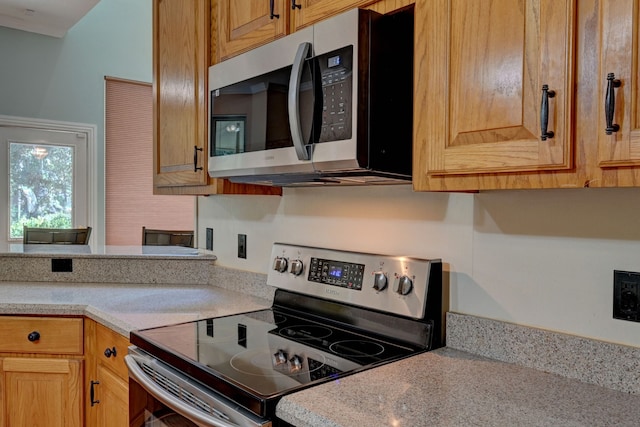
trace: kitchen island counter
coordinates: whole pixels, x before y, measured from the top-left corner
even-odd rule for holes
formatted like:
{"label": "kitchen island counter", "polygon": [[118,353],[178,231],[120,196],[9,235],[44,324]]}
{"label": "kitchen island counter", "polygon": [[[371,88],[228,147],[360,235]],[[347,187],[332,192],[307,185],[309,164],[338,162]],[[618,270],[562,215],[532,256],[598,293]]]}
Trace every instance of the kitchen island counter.
{"label": "kitchen island counter", "polygon": [[514,364],[503,362],[455,349],[442,348],[321,385],[284,397],[277,406],[277,416],[298,427],[342,427],[381,426],[398,427],[450,426],[637,426],[640,418],[640,395],[627,393]]}
{"label": "kitchen island counter", "polygon": [[271,301],[231,290],[209,285],[155,285],[143,284],[55,283],[5,282],[0,282],[0,315],[69,315],[86,316],[104,325],[128,338],[132,330],[171,324],[265,308],[271,306]]}

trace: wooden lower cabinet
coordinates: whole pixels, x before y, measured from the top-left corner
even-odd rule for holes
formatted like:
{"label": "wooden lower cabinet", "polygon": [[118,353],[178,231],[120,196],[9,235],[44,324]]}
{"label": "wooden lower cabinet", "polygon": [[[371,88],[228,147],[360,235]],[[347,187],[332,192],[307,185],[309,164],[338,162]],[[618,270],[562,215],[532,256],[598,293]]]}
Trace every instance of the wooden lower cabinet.
{"label": "wooden lower cabinet", "polygon": [[0,427],[79,427],[84,425],[82,401],[83,395],[83,319],[79,318],[12,316],[0,316],[0,386]]}
{"label": "wooden lower cabinet", "polygon": [[1,383],[0,388],[3,406],[2,420],[0,424],[4,427],[76,427],[83,426],[82,419],[81,401],[82,393],[82,360],[41,358],[25,356],[23,357],[7,357],[0,360]]}
{"label": "wooden lower cabinet", "polygon": [[128,382],[117,376],[110,369],[98,364],[96,376],[96,380],[100,383],[97,387],[96,398],[100,401],[95,406],[95,423],[89,424],[96,426],[129,426],[129,391]]}
{"label": "wooden lower cabinet", "polygon": [[129,342],[127,338],[92,320],[85,319],[85,358],[86,362],[85,385],[85,397],[86,427],[129,427],[129,401],[130,397],[128,371],[124,362],[124,357],[127,353]]}

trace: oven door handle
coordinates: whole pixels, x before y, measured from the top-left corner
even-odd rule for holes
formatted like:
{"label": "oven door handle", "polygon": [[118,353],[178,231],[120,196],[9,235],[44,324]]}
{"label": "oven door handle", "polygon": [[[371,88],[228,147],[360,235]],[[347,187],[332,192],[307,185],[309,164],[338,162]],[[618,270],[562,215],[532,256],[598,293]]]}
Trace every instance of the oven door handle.
{"label": "oven door handle", "polygon": [[207,415],[186,404],[165,390],[149,379],[142,369],[131,355],[125,355],[124,360],[128,368],[130,377],[136,381],[140,385],[155,398],[172,409],[177,413],[194,422],[202,424],[207,427],[238,427],[238,425],[212,416]]}

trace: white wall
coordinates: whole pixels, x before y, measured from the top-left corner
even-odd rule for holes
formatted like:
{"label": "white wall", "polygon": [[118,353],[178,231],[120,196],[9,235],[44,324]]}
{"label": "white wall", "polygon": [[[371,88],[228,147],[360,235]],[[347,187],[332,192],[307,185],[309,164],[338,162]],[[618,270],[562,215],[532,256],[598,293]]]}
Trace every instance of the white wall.
{"label": "white wall", "polygon": [[[152,4],[151,0],[102,0],[60,39],[13,29],[0,27],[0,114],[11,116],[91,124],[97,126],[98,186],[104,189],[104,76],[110,76],[139,81],[152,82]],[[101,196],[97,208],[99,215],[96,233],[104,233],[104,200]]]}
{"label": "white wall", "polygon": [[[278,241],[398,255],[442,258],[449,273],[450,310],[640,347],[640,324],[612,319],[613,269],[640,271],[640,189],[602,189],[503,191],[474,194],[413,193],[408,186],[284,189],[284,196],[220,196],[199,198],[198,232],[200,242],[204,242],[205,227],[214,228],[214,252],[219,258],[218,264],[265,274],[270,265],[271,243]],[[246,260],[236,258],[237,233],[247,234],[249,256]]]}

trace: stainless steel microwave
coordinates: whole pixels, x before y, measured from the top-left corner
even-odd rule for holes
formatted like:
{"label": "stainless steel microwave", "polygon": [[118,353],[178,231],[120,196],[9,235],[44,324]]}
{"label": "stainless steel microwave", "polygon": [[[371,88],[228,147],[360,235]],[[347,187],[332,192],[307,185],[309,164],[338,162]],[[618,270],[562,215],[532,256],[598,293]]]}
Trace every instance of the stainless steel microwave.
{"label": "stainless steel microwave", "polygon": [[209,174],[213,177],[224,177],[236,182],[283,186],[394,184],[410,182],[412,162],[413,84],[413,6],[391,14],[383,15],[369,10],[353,9],[210,67],[209,71],[210,119]]}

